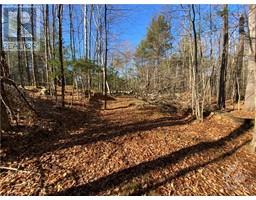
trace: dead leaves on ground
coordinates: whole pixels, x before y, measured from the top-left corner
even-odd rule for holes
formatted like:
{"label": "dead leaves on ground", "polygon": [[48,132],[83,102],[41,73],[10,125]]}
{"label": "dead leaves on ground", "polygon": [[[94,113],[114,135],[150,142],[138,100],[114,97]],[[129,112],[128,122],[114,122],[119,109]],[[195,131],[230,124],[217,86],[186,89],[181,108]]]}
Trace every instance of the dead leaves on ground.
{"label": "dead leaves on ground", "polygon": [[[37,107],[43,113],[44,121],[35,123],[37,128],[25,126],[19,130],[14,130],[14,134],[5,138],[2,144],[1,154],[2,160],[1,165],[25,170],[29,172],[1,170],[0,177],[0,195],[59,195],[63,194],[70,195],[173,195],[256,195],[256,156],[247,152],[244,146],[251,138],[250,131],[240,132],[231,136],[229,135],[241,125],[227,119],[221,120],[216,117],[209,118],[202,123],[189,123],[177,112],[161,113],[157,107],[145,105],[140,101],[133,98],[123,97],[109,102],[107,111],[91,107],[79,107],[63,110],[55,108],[51,102],[37,99]],[[217,142],[226,136],[224,142]],[[20,136],[16,132],[21,132]]]}

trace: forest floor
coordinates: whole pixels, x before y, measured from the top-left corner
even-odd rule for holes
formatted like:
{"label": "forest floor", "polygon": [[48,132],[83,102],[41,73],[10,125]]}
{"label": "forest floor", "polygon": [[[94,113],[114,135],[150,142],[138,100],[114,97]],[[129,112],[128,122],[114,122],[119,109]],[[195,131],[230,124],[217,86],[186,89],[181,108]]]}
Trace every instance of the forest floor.
{"label": "forest floor", "polygon": [[108,101],[108,105],[106,111],[102,107],[103,103],[101,99],[94,98],[84,106],[77,101],[72,108],[68,106],[63,109],[59,107],[51,100],[35,98],[35,107],[41,115],[32,122],[23,121],[11,131],[2,133],[1,144],[1,167],[8,167],[11,169],[0,169],[0,195],[256,195],[256,154],[250,153],[246,148],[251,139],[251,124],[236,121],[223,115],[209,115],[202,124],[194,121],[188,113],[182,112],[175,108],[168,112],[163,112],[158,107],[132,97],[117,97]]}

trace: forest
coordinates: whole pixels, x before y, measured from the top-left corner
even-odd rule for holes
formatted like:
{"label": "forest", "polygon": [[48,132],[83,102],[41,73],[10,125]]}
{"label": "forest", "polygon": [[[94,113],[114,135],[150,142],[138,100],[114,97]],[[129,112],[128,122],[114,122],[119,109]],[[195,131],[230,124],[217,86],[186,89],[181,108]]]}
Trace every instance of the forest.
{"label": "forest", "polygon": [[50,196],[69,195],[73,196],[90,195],[232,195],[256,195],[256,9],[256,5],[214,4],[125,5],[113,4],[22,4],[10,5],[0,4],[1,25],[0,30],[1,37],[0,46],[0,114],[0,195],[45,195]]}

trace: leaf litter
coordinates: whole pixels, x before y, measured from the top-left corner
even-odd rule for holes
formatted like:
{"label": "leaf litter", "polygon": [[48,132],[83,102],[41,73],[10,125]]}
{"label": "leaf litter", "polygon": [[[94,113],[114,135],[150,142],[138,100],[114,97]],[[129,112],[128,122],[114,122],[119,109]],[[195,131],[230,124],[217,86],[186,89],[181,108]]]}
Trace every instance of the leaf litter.
{"label": "leaf litter", "polygon": [[195,123],[189,115],[178,111],[172,112],[161,112],[157,106],[150,105],[140,100],[130,97],[118,97],[113,101],[108,101],[108,108],[103,111],[101,100],[93,99],[84,106],[76,106],[60,109],[54,105],[53,101],[45,99],[35,99],[35,105],[41,116],[32,123],[25,120],[10,132],[3,132],[1,139],[1,166],[17,168],[17,171],[1,169],[0,174],[0,195],[7,195],[256,195],[256,155],[249,152],[246,148],[252,137],[249,125],[236,122],[224,117],[215,116],[205,119],[203,123]]}

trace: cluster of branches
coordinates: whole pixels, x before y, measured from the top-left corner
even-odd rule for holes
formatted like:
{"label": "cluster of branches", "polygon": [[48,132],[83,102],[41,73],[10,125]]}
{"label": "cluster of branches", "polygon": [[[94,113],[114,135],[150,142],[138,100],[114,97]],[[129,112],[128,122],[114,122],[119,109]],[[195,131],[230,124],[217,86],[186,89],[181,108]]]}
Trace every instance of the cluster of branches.
{"label": "cluster of branches", "polygon": [[219,109],[224,109],[226,100],[231,98],[233,102],[240,102],[245,96],[248,71],[246,67],[248,60],[246,56],[249,42],[248,12],[246,7],[240,7],[240,10],[230,9],[228,5],[212,5],[204,6],[204,12],[199,4],[198,5],[172,6],[172,11],[164,12],[152,20],[145,39],[140,42],[135,54],[138,86],[137,89],[142,93],[150,94],[151,93],[162,94],[190,96],[190,104],[193,113],[197,119],[202,120],[205,109],[210,106],[215,100]]}
{"label": "cluster of branches", "polygon": [[[91,97],[92,92],[100,92],[104,95],[111,92],[109,90],[119,83],[121,84],[122,80],[118,75],[117,71],[112,67],[107,68],[110,64],[108,63],[109,53],[109,45],[110,25],[113,20],[114,13],[111,5],[44,5],[31,5],[29,9],[32,24],[31,29],[32,41],[40,41],[40,49],[34,49],[34,44],[30,50],[25,48],[26,42],[26,38],[22,36],[23,25],[22,18],[23,5],[17,5],[17,41],[19,45],[19,51],[13,51],[6,52],[6,62],[9,75],[16,83],[22,86],[46,87],[48,93],[56,98],[56,103],[58,100],[58,87],[61,86],[61,105],[65,106],[65,85],[72,85],[73,89],[72,96],[76,89],[79,98]],[[36,20],[40,20],[42,27],[36,27]],[[39,36],[36,34],[37,28],[42,30]],[[36,11],[40,10],[41,19]],[[108,73],[110,78],[107,81]]]}
{"label": "cluster of branches", "polygon": [[[4,88],[5,84],[12,86],[17,90],[19,94],[31,109],[35,111],[29,104],[24,95],[19,88],[30,86],[37,88],[43,88],[45,92],[54,97],[58,103],[58,97],[61,93],[61,105],[65,107],[65,85],[72,85],[72,103],[76,89],[78,101],[91,97],[92,92],[100,92],[104,95],[110,92],[110,87],[118,87],[117,84],[123,84],[123,79],[119,78],[117,71],[112,67],[107,68],[108,64],[108,51],[109,25],[113,17],[111,5],[31,5],[28,7],[19,4],[15,6],[17,11],[16,19],[17,23],[16,30],[17,37],[16,41],[17,51],[5,51],[3,44],[3,31],[1,26],[1,100],[1,124],[7,126],[2,128],[7,129],[10,123],[10,119],[12,115],[12,106],[7,104],[8,96]],[[23,17],[24,13],[29,14],[31,25],[31,40],[32,44],[30,49],[27,48],[28,40],[24,32],[25,23]],[[1,23],[3,15],[3,8],[1,4]],[[40,48],[35,48],[36,42],[40,44]],[[41,34],[36,33],[41,28]],[[107,74],[111,78],[107,81]],[[60,94],[58,88],[61,87]]]}

